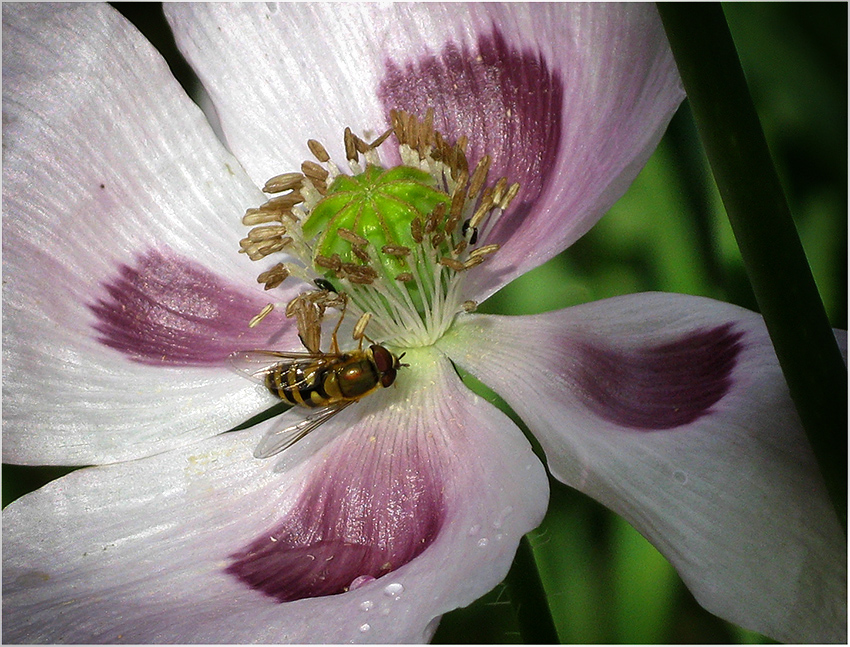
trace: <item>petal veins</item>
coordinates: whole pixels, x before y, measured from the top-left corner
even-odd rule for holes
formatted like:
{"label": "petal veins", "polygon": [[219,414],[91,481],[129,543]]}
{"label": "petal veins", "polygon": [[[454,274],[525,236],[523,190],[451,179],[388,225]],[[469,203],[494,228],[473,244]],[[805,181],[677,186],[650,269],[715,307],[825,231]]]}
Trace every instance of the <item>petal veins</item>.
{"label": "petal veins", "polygon": [[[224,364],[229,354],[237,349],[264,344],[269,336],[268,330],[280,328],[284,316],[273,313],[256,329],[248,328],[248,322],[266,304],[263,300],[237,287],[199,264],[171,252],[151,249],[138,255],[135,265],[120,265],[116,276],[103,284],[107,295],[88,306],[97,318],[94,328],[100,333],[99,342],[120,351],[136,362],[152,365],[210,366]],[[271,325],[276,319],[279,325],[275,328]]]}

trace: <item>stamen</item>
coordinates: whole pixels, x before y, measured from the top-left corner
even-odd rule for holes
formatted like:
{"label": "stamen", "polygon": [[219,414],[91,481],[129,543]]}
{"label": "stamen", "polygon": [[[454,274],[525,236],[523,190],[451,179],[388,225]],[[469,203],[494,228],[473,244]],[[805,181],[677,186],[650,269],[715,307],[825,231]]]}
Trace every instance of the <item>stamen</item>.
{"label": "stamen", "polygon": [[331,158],[322,144],[316,140],[310,139],[307,143],[308,147],[313,155],[318,159],[320,163],[327,163]]}
{"label": "stamen", "polygon": [[274,212],[257,209],[248,209],[242,219],[242,223],[247,226],[252,226],[277,221],[281,221],[280,214]]}
{"label": "stamen", "polygon": [[329,258],[321,255],[317,255],[314,259],[314,263],[319,266],[336,271],[339,271],[341,267],[341,262],[338,255],[335,255]]}
{"label": "stamen", "polygon": [[341,227],[337,229],[337,233],[339,237],[353,244],[353,245],[364,246],[368,244],[368,239],[362,237],[357,234],[349,229]]}
{"label": "stamen", "polygon": [[486,154],[479,162],[470,180],[470,185],[468,195],[469,199],[473,199],[477,196],[485,182],[491,162],[491,158]]}
{"label": "stamen", "polygon": [[293,172],[278,175],[268,180],[263,187],[263,192],[272,194],[299,188],[304,177],[301,173]]}
{"label": "stamen", "polygon": [[457,272],[463,272],[466,268],[464,264],[456,260],[451,258],[444,257],[439,259],[440,264],[450,268]]}
{"label": "stamen", "polygon": [[281,284],[290,275],[290,270],[280,262],[268,270],[260,274],[256,280],[260,283],[265,283],[265,290],[273,289]]}
{"label": "stamen", "polygon": [[391,256],[404,257],[409,255],[411,251],[409,247],[397,245],[384,245],[381,249],[382,252]]}
{"label": "stamen", "polygon": [[354,340],[360,340],[364,337],[365,329],[369,322],[372,316],[370,312],[364,312],[361,316],[355,325],[352,335]]}
{"label": "stamen", "polygon": [[393,129],[388,129],[381,135],[370,144],[369,143],[369,148],[374,150],[381,146],[388,137],[393,134]]}
{"label": "stamen", "polygon": [[357,162],[358,160],[358,152],[356,143],[356,139],[350,128],[346,126],[344,133],[344,142],[346,158],[350,161]]}
{"label": "stamen", "polygon": [[249,321],[248,326],[249,328],[253,328],[257,325],[269,314],[274,310],[275,305],[270,303],[263,307],[261,311]]}
{"label": "stamen", "polygon": [[[346,126],[342,140],[351,175],[341,173],[321,143],[310,139],[307,145],[317,161],[303,161],[300,172],[286,173],[271,178],[263,189],[276,195],[256,209],[247,210],[242,221],[253,229],[240,243],[241,251],[256,261],[285,248],[299,263],[279,263],[257,277],[267,290],[279,286],[290,274],[315,283],[322,290],[305,292],[287,305],[287,316],[295,316],[300,336],[308,349],[318,349],[325,309],[332,306],[328,295],[336,295],[361,315],[355,327],[355,339],[363,339],[367,322],[381,341],[401,345],[432,344],[448,327],[457,313],[476,309],[477,303],[461,300],[464,272],[482,263],[500,248],[495,243],[477,246],[479,239],[485,242],[493,226],[518,193],[520,187],[503,177],[488,185],[491,157],[483,155],[470,173],[465,136],[452,143],[434,129],[434,109],[428,109],[423,120],[405,111],[390,111],[391,127],[368,144]],[[377,149],[394,134],[403,165],[385,170]]]}
{"label": "stamen", "polygon": [[329,172],[324,168],[318,164],[315,163],[308,160],[303,162],[301,168],[305,177],[313,181],[317,180],[323,183],[329,176]]}

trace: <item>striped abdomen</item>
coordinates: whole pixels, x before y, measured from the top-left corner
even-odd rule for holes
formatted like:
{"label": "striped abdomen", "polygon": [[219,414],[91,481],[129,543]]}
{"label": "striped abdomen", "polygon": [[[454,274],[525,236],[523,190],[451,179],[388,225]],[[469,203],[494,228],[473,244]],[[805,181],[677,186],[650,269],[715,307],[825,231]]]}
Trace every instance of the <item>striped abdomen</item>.
{"label": "striped abdomen", "polygon": [[311,407],[322,407],[342,402],[359,399],[375,390],[381,384],[382,376],[372,358],[365,353],[358,352],[344,355],[331,361],[303,361],[281,364],[265,375],[265,384],[271,392],[290,404]]}
{"label": "striped abdomen", "polygon": [[326,406],[341,399],[338,389],[334,388],[334,380],[328,380],[329,376],[333,376],[333,364],[310,361],[304,362],[283,363],[267,374],[265,378],[265,385],[272,393],[290,404],[311,407],[319,407]]}

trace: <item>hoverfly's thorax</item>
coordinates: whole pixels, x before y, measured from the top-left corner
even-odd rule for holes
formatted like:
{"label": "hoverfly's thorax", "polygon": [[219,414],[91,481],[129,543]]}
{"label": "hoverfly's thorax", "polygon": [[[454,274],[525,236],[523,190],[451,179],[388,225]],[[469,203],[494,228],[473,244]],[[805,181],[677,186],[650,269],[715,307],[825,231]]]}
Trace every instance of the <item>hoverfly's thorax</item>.
{"label": "hoverfly's thorax", "polygon": [[349,360],[337,375],[340,391],[343,397],[353,399],[362,397],[368,394],[376,388],[379,380],[379,376],[373,363],[364,354],[363,358],[353,361]]}

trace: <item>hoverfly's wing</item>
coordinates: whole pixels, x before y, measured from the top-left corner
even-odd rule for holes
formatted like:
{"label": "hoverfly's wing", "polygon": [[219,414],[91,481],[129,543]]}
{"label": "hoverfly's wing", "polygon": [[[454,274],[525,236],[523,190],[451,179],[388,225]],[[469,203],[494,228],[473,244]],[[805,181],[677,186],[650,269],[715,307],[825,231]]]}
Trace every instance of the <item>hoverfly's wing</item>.
{"label": "hoverfly's wing", "polygon": [[259,384],[264,384],[265,376],[284,364],[284,371],[294,364],[299,364],[303,366],[321,366],[328,361],[339,358],[339,355],[327,354],[315,354],[307,352],[297,352],[254,350],[232,352],[228,358],[231,368],[241,375]]}
{"label": "hoverfly's wing", "polygon": [[262,439],[254,452],[254,458],[265,459],[280,453],[300,440],[326,422],[345,408],[354,402],[354,399],[333,404],[315,411],[310,414],[302,420],[285,428],[272,428]]}

